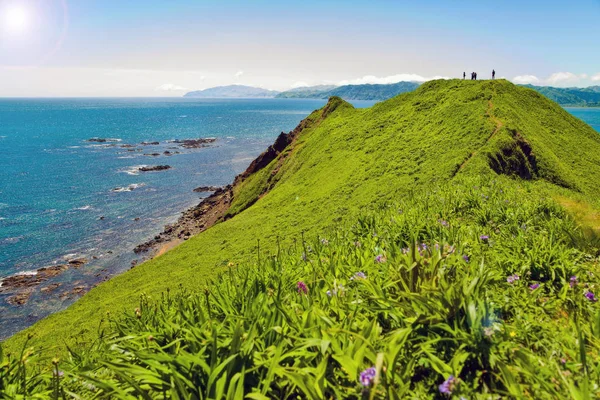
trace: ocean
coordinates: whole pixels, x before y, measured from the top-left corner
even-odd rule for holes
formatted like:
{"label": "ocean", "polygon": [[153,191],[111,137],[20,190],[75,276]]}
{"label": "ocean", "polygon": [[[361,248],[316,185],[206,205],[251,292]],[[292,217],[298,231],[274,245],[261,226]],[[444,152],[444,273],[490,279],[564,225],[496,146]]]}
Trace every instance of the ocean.
{"label": "ocean", "polygon": [[[259,154],[271,144],[280,132],[291,130],[312,111],[325,105],[325,100],[270,99],[258,100],[214,100],[174,98],[169,99],[0,99],[0,277],[31,274],[41,267],[60,265],[77,258],[88,259],[83,267],[71,267],[51,280],[60,286],[46,287],[48,291],[32,290],[21,305],[12,305],[14,293],[0,293],[0,340],[67,306],[96,284],[130,268],[132,261],[139,259],[132,251],[134,247],[158,234],[166,224],[175,222],[182,211],[198,203],[207,193],[197,193],[192,190],[200,186],[220,186],[228,184]],[[600,109],[567,109],[573,114],[600,130]],[[200,148],[186,148],[177,140],[215,138],[214,142]],[[139,167],[169,165],[169,170],[142,173]],[[354,102],[357,107],[371,106],[374,102]]]}

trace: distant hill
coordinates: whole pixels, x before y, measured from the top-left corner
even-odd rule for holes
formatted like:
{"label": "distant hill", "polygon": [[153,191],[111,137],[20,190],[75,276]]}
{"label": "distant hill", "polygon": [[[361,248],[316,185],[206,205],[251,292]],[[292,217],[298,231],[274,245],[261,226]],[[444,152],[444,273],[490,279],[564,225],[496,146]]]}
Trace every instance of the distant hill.
{"label": "distant hill", "polygon": [[569,106],[600,107],[600,86],[594,86],[586,88],[563,88],[539,86],[527,85],[522,85],[526,87],[534,90],[563,106]]}
{"label": "distant hill", "polygon": [[184,95],[184,97],[191,98],[273,98],[280,92],[265,89],[241,85],[229,85],[227,86],[221,86],[210,88],[203,90],[189,92]]}
{"label": "distant hill", "polygon": [[334,85],[316,85],[318,86],[305,87],[301,87],[293,89],[279,93],[276,97],[279,98],[328,98],[323,96],[330,91],[338,87]]}
{"label": "distant hill", "polygon": [[399,94],[414,91],[420,84],[413,82],[399,82],[392,84],[374,84],[352,85],[347,85],[336,87],[318,86],[294,89],[289,91],[282,92],[275,97],[279,98],[305,98],[326,99],[332,96],[337,96],[347,100],[386,100]]}

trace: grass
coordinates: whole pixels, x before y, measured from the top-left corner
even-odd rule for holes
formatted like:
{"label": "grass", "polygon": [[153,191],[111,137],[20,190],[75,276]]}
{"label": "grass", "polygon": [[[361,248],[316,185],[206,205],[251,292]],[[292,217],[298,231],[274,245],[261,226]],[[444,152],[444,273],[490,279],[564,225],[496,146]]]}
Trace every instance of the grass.
{"label": "grass", "polygon": [[[48,396],[78,392],[84,397],[139,398],[238,398],[241,392],[252,398],[297,396],[311,398],[440,397],[438,386],[452,374],[456,378],[454,394],[470,397],[496,395],[533,398],[594,397],[600,325],[597,305],[584,294],[595,289],[598,255],[595,243],[552,197],[577,198],[594,211],[600,167],[600,138],[595,131],[537,93],[505,82],[436,81],[362,111],[337,98],[312,115],[294,143],[274,163],[237,186],[230,218],[161,256],[99,286],[63,312],[55,314],[3,343],[10,373],[0,376],[0,393],[41,393]],[[376,375],[365,387],[359,383],[359,372],[374,366]],[[20,350],[33,348],[37,362],[24,363]],[[308,287],[308,294],[299,294],[296,285],[302,280]],[[368,279],[349,280],[357,272],[363,272]],[[512,285],[505,280],[516,273],[521,278]],[[65,372],[62,377],[51,372],[55,366]],[[62,358],[54,367],[50,360],[54,355]],[[36,377],[24,367],[41,370]],[[570,277],[577,276],[577,284],[571,288]]]}

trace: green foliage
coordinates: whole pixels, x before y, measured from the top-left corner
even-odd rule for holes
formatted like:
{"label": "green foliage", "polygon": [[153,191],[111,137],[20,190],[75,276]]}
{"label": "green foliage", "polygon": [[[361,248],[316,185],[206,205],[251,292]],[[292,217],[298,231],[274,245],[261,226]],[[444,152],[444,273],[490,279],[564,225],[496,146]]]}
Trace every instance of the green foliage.
{"label": "green foliage", "polygon": [[[21,349],[39,349],[37,355],[60,355],[63,361],[55,367],[43,359],[34,363],[41,371],[1,375],[0,386],[12,396],[70,396],[74,393],[83,398],[250,398],[442,398],[437,386],[454,375],[454,396],[469,398],[590,398],[598,396],[599,307],[584,294],[597,290],[598,243],[550,198],[577,198],[593,210],[600,191],[600,139],[595,131],[537,93],[500,80],[491,82],[436,81],[368,109],[357,109],[337,98],[309,117],[293,144],[268,166],[235,187],[231,217],[171,251],[99,286],[65,311],[49,317],[5,343],[6,354],[18,355]],[[360,372],[374,366],[374,379],[364,388],[359,381]],[[22,357],[6,355],[1,363],[18,372]],[[297,282],[305,282],[309,292],[298,293]],[[516,274],[520,278],[510,284],[506,279]]]}
{"label": "green foliage", "polygon": [[[459,378],[453,396],[470,398],[491,395],[537,398],[598,397],[600,390],[592,385],[600,376],[595,360],[600,349],[600,308],[584,294],[598,287],[598,259],[587,254],[595,249],[574,247],[569,233],[578,229],[557,204],[522,187],[510,187],[504,179],[487,184],[478,180],[463,180],[409,197],[401,202],[361,215],[355,223],[309,241],[299,240],[274,252],[259,253],[255,265],[232,265],[202,290],[165,292],[155,300],[143,294],[138,307],[113,320],[108,335],[90,348],[75,351],[59,366],[65,370],[58,383],[57,393],[78,393],[83,397],[127,399],[136,398],[278,398],[437,398],[440,384],[451,375]],[[40,393],[52,394],[52,371],[37,376]],[[364,387],[360,382],[360,372],[371,367],[377,368],[377,378]],[[519,279],[511,283],[506,278],[517,274]],[[536,283],[541,286],[533,291],[529,286]]]}

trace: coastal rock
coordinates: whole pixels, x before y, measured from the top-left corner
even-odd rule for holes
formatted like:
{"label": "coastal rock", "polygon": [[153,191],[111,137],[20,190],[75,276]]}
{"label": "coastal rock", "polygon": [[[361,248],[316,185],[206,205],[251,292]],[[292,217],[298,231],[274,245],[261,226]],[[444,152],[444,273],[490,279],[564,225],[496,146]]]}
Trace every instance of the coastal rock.
{"label": "coastal rock", "polygon": [[89,261],[85,258],[76,258],[78,259],[73,259],[68,261],[69,266],[71,266],[75,268],[78,268],[86,264]]}
{"label": "coastal rock", "polygon": [[61,283],[54,283],[40,289],[40,292],[47,294],[52,292],[54,291],[62,285]]}
{"label": "coastal rock", "polygon": [[162,155],[159,153],[146,153],[142,155],[146,156],[150,156],[154,157]]}
{"label": "coastal rock", "polygon": [[123,148],[134,148],[135,146],[131,144],[124,144],[119,147]]}
{"label": "coastal rock", "polygon": [[113,142],[118,142],[122,139],[110,138],[102,138],[94,137],[96,138],[91,138],[86,141],[89,142],[102,143]]}
{"label": "coastal rock", "polygon": [[26,290],[8,298],[7,297],[7,302],[12,305],[17,306],[21,306],[27,303],[32,293],[32,290]]}
{"label": "coastal rock", "polygon": [[156,166],[148,166],[140,167],[138,170],[142,172],[162,171],[165,170],[171,169],[172,167],[168,165],[160,165]]}
{"label": "coastal rock", "polygon": [[197,148],[208,147],[205,145],[213,143],[217,140],[214,138],[201,138],[200,139],[196,139],[174,140],[170,142],[178,144],[183,148],[190,149],[195,149]]}
{"label": "coastal rock", "polygon": [[157,141],[152,141],[154,142],[141,142],[141,145],[147,146],[150,145],[157,145],[161,144]]}
{"label": "coastal rock", "polygon": [[171,156],[176,154],[180,154],[180,152],[178,151],[174,151],[172,152],[167,150],[162,153],[166,156]]}
{"label": "coastal rock", "polygon": [[214,186],[201,186],[194,189],[193,188],[193,192],[214,192],[218,190],[222,189],[222,187]]}

